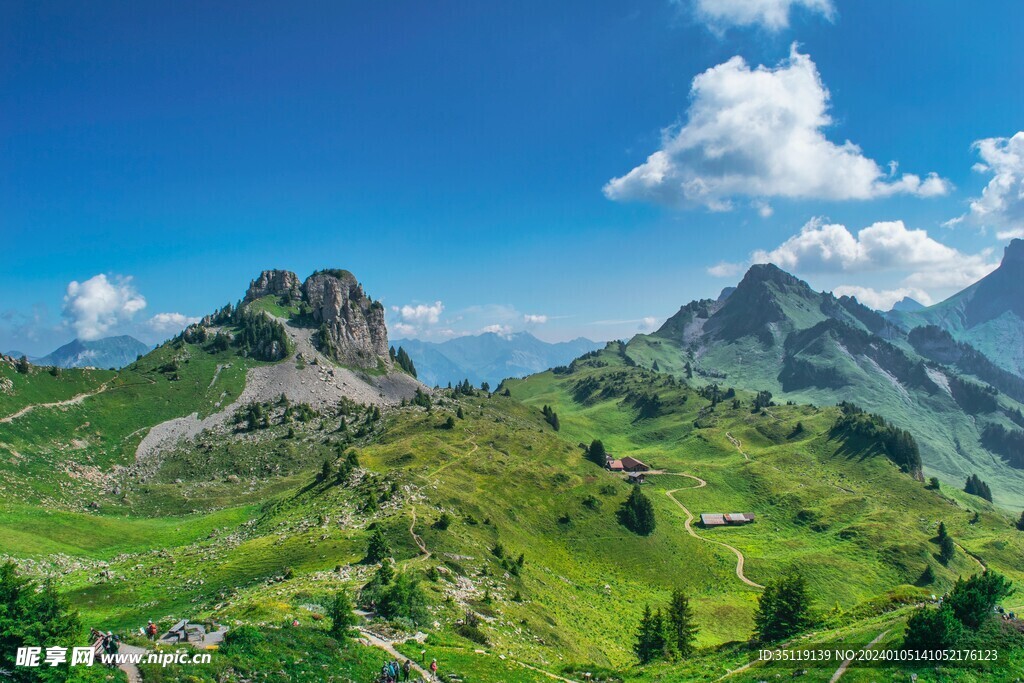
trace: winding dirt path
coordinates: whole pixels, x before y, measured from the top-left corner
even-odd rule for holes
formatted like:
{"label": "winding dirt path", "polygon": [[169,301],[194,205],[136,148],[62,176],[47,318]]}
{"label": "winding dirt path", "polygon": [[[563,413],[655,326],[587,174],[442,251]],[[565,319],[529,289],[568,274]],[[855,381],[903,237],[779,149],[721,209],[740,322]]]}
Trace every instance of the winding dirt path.
{"label": "winding dirt path", "polygon": [[395,659],[401,663],[408,659],[411,663],[412,669],[419,673],[424,680],[432,680],[432,678],[426,669],[423,668],[413,660],[409,658],[397,651],[391,642],[364,628],[359,628],[360,640],[365,645],[379,648],[387,652]]}
{"label": "winding dirt path", "polygon": [[751,459],[748,454],[743,451],[741,447],[741,442],[736,438],[732,436],[730,432],[726,431],[726,438],[730,441],[737,450],[743,456],[745,460],[750,461]]}
{"label": "winding dirt path", "polygon": [[48,403],[34,404],[28,405],[13,414],[0,418],[0,424],[8,423],[29,413],[38,408],[56,408],[80,404],[87,398],[100,394],[107,390],[110,380],[99,386],[96,390],[80,394],[66,400]]}
{"label": "winding dirt path", "polygon": [[978,555],[968,550],[964,546],[954,541],[954,545],[962,551],[966,555],[972,559],[973,561],[977,563],[983,572],[987,571],[988,567],[987,566]]}
{"label": "winding dirt path", "polygon": [[[117,667],[125,673],[129,683],[142,683],[143,679],[141,672],[136,664],[125,662]],[[117,651],[120,654],[146,655],[148,651],[146,649],[121,643]]]}
{"label": "winding dirt path", "polygon": [[[831,678],[829,683],[836,683],[843,675],[852,662],[854,661],[852,657],[843,661]],[[862,649],[866,650],[871,649],[881,641],[881,640],[889,631],[887,630],[882,632],[877,636]]]}
{"label": "winding dirt path", "polygon": [[415,506],[411,506],[411,515],[412,519],[409,529],[410,534],[418,547],[419,548],[424,559],[429,559],[432,554],[426,546],[421,536],[416,533],[414,529],[417,522],[417,519]]}
{"label": "winding dirt path", "polygon": [[468,441],[474,446],[471,450],[461,456],[453,459],[441,466],[431,473],[427,475],[428,478],[432,478],[452,465],[463,460],[472,455],[480,448],[473,438],[469,438]]}
{"label": "winding dirt path", "polygon": [[736,555],[737,559],[736,572],[737,577],[744,583],[755,588],[761,589],[765,587],[747,578],[744,573],[745,558],[741,551],[733,546],[723,542],[706,538],[696,534],[692,527],[694,516],[674,495],[677,491],[707,487],[706,481],[694,475],[683,473],[664,473],[671,476],[680,476],[689,478],[697,482],[695,486],[679,488],[667,491],[666,495],[686,514],[687,518],[684,524],[687,533],[693,537],[706,542],[718,545],[727,549]]}

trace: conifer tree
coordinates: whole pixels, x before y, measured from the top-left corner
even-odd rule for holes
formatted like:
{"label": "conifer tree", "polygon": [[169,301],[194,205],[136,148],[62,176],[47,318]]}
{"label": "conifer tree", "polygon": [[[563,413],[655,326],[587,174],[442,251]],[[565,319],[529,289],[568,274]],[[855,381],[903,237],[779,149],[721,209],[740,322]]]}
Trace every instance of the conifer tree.
{"label": "conifer tree", "polygon": [[694,622],[694,614],[687,597],[680,589],[674,589],[667,611],[667,629],[670,649],[680,658],[688,658],[693,654],[695,641],[698,630]]}
{"label": "conifer tree", "polygon": [[605,467],[607,463],[607,453],[602,441],[594,439],[587,450],[587,458],[595,464],[601,467]]}

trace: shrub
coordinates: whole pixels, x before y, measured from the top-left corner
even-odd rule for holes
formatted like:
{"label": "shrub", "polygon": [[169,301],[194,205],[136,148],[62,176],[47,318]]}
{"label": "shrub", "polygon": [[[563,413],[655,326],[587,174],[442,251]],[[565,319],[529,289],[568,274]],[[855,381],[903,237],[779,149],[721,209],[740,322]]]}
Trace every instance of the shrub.
{"label": "shrub", "polygon": [[903,645],[906,650],[919,651],[943,650],[955,647],[962,637],[963,627],[955,617],[951,608],[947,604],[937,609],[928,607],[919,608],[908,620]]}

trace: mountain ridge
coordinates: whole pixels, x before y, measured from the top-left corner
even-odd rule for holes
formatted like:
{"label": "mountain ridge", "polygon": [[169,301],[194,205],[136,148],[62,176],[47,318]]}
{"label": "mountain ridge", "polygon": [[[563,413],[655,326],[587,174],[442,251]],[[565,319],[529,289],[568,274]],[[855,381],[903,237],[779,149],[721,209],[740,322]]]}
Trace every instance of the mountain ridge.
{"label": "mountain ridge", "polygon": [[83,341],[77,338],[47,354],[34,360],[34,364],[42,366],[54,366],[64,368],[79,368],[90,367],[119,369],[135,361],[138,356],[147,354],[153,347],[142,342],[129,335],[119,335],[92,341]]}
{"label": "mountain ridge", "polygon": [[495,387],[504,379],[511,377],[521,377],[568,363],[579,356],[605,346],[582,337],[557,343],[544,342],[529,332],[524,331],[506,335],[490,332],[453,338],[442,342],[434,342],[412,339],[396,339],[393,344],[404,347],[416,365],[418,378],[429,386],[455,384],[465,379],[478,386],[484,381]]}

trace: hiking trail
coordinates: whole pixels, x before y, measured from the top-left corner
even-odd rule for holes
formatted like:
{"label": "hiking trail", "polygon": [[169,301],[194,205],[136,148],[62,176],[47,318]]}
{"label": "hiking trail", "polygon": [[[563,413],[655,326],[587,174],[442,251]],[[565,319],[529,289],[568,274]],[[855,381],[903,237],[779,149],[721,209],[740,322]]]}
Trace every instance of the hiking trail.
{"label": "hiking trail", "polygon": [[93,391],[80,394],[65,400],[47,403],[33,404],[28,405],[13,414],[0,418],[0,423],[8,423],[29,413],[38,408],[57,408],[80,404],[87,398],[100,394],[107,390],[110,380],[108,380]]}
{"label": "hiking trail", "polygon": [[421,536],[420,536],[414,531],[417,519],[415,506],[411,506],[411,515],[412,519],[409,528],[410,535],[420,550],[423,557],[423,559],[429,559],[432,555],[431,551],[428,550]]}
{"label": "hiking trail", "polygon": [[[829,683],[836,683],[843,675],[852,662],[854,661],[852,657],[843,661],[831,678]],[[877,636],[862,649],[866,650],[870,650],[881,641],[881,640],[889,631],[885,630]]]}
{"label": "hiking trail", "polygon": [[741,442],[736,438],[732,436],[730,432],[727,431],[725,434],[727,438],[744,458],[745,460],[750,461],[751,459],[748,454],[743,451],[741,447]]}
{"label": "hiking trail", "polygon": [[694,475],[683,473],[664,473],[671,476],[680,476],[692,479],[698,483],[694,486],[668,490],[666,494],[687,516],[684,526],[688,534],[697,539],[724,547],[736,555],[737,559],[736,572],[737,577],[744,583],[755,588],[761,589],[765,587],[747,578],[744,573],[745,558],[741,551],[729,544],[700,536],[692,529],[692,523],[694,516],[673,494],[682,490],[707,487],[706,481]]}

